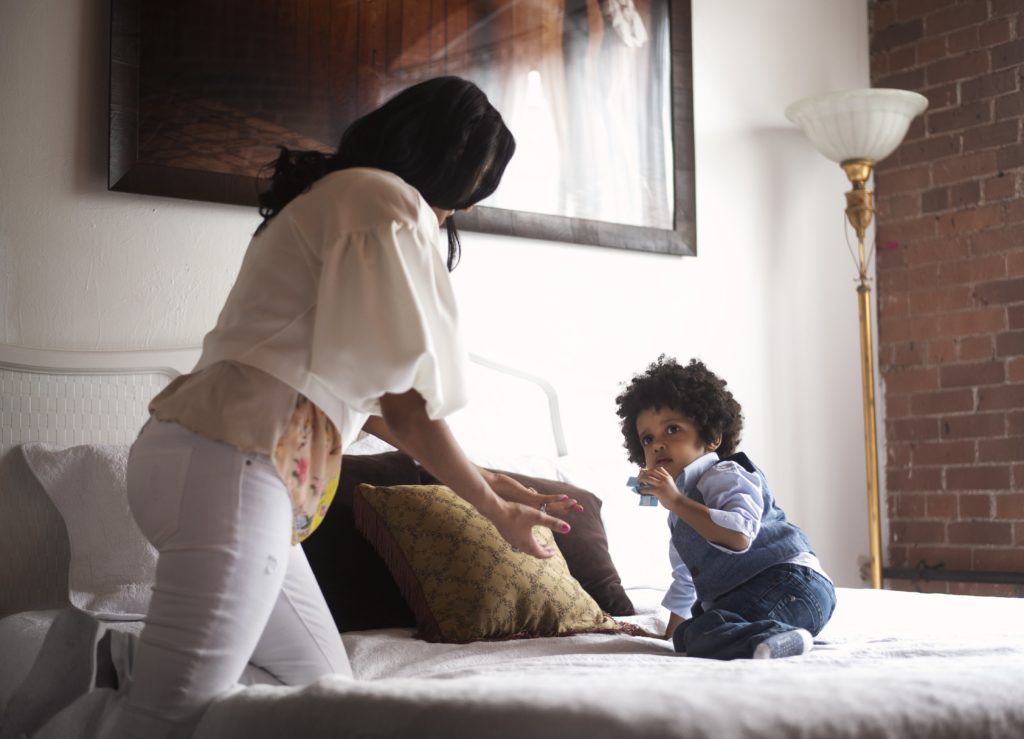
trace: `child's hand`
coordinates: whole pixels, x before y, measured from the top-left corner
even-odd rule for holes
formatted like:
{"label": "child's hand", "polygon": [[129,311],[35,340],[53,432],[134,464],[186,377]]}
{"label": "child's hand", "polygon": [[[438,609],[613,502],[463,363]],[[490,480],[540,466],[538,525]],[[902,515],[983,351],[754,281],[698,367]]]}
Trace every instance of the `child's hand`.
{"label": "child's hand", "polygon": [[651,486],[641,491],[657,497],[662,506],[668,508],[672,501],[683,496],[678,490],[672,477],[664,468],[659,466],[651,470],[641,469],[636,478],[641,484]]}

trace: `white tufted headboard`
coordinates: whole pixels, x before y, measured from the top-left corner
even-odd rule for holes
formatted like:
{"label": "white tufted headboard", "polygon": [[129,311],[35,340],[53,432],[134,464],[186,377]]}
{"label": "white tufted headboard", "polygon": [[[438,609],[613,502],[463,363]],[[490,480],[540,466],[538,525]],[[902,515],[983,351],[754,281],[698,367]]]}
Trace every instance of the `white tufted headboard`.
{"label": "white tufted headboard", "polygon": [[21,443],[37,441],[66,446],[84,443],[130,444],[147,418],[147,402],[174,377],[191,369],[200,355],[198,349],[150,351],[97,352],[44,350],[0,344],[0,456]]}
{"label": "white tufted headboard", "polygon": [[[147,402],[173,378],[192,369],[199,357],[199,348],[147,351],[87,351],[43,350],[0,343],[0,458],[12,447],[35,440],[65,447],[83,443],[130,444],[146,419]],[[506,419],[512,414],[533,414],[525,424],[534,430],[549,427],[546,444],[554,443],[554,453],[560,457],[568,453],[555,389],[544,379],[473,354],[471,359],[480,376],[474,378],[479,394],[495,407],[477,425],[483,427],[494,418]],[[546,418],[538,419],[537,414],[546,412]]]}

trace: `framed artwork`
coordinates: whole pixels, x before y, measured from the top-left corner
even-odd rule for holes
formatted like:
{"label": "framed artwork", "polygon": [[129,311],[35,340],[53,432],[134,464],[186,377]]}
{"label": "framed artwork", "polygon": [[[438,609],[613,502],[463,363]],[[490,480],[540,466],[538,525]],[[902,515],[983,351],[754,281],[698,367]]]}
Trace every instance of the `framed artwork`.
{"label": "framed artwork", "polygon": [[278,155],[279,148],[333,150],[346,126],[403,88],[430,77],[453,73],[478,83],[504,117],[517,140],[517,150],[497,192],[472,211],[455,217],[460,229],[678,255],[696,255],[690,0],[176,0],[170,1],[112,0],[109,189],[255,206],[262,170]]}

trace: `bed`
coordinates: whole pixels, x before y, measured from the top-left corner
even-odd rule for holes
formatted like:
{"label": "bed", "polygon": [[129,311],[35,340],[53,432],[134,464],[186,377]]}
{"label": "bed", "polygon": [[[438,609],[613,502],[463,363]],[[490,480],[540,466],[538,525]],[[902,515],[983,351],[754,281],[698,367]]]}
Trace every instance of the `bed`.
{"label": "bed", "polygon": [[[1020,600],[839,588],[837,612],[810,654],[791,660],[718,662],[675,655],[668,642],[655,637],[616,633],[449,644],[423,641],[410,626],[347,631],[342,635],[357,681],[327,678],[299,689],[277,685],[254,674],[209,706],[192,733],[198,739],[283,737],[512,737],[531,736],[662,737],[1022,737],[1024,730],[1024,605]],[[11,475],[12,464],[27,443],[44,442],[55,448],[100,444],[115,464],[138,428],[146,400],[171,377],[191,366],[195,351],[144,353],[43,352],[0,346],[0,453],[6,454],[0,493],[0,524],[8,544],[0,584],[0,704],[5,707],[28,670],[57,608],[56,595],[108,617],[113,628],[130,633],[140,629],[139,613],[98,600],[84,601],[74,588],[77,542],[46,542],[45,556],[10,550],[15,526],[39,539],[63,508],[39,499],[23,469]],[[500,459],[485,448],[473,453],[484,463],[527,474],[566,479],[580,463],[570,464],[554,391],[547,383],[478,358],[481,397],[510,403],[523,418],[515,423],[529,432],[529,454],[505,454]],[[667,613],[659,606],[663,589],[627,576],[622,583],[637,612],[618,619],[652,633],[663,631]],[[113,598],[123,605],[141,594],[113,585]],[[82,529],[82,522],[64,519],[70,533]],[[365,454],[382,452],[368,443]]]}

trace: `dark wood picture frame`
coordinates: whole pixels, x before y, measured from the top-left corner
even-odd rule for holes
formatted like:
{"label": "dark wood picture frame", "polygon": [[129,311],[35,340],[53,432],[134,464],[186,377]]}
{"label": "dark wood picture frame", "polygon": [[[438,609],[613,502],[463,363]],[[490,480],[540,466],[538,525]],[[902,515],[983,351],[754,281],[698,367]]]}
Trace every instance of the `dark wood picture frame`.
{"label": "dark wood picture frame", "polygon": [[[696,256],[695,190],[691,8],[691,0],[669,0],[669,19],[671,74],[672,153],[674,206],[672,215],[673,229],[630,225],[482,206],[457,216],[460,229],[528,238],[594,245],[672,255]],[[141,0],[111,0],[110,110],[108,186],[109,190],[251,206],[256,204],[258,181],[254,177],[144,161],[140,157],[140,117],[143,113],[139,90],[141,49],[148,39],[142,38]]]}

